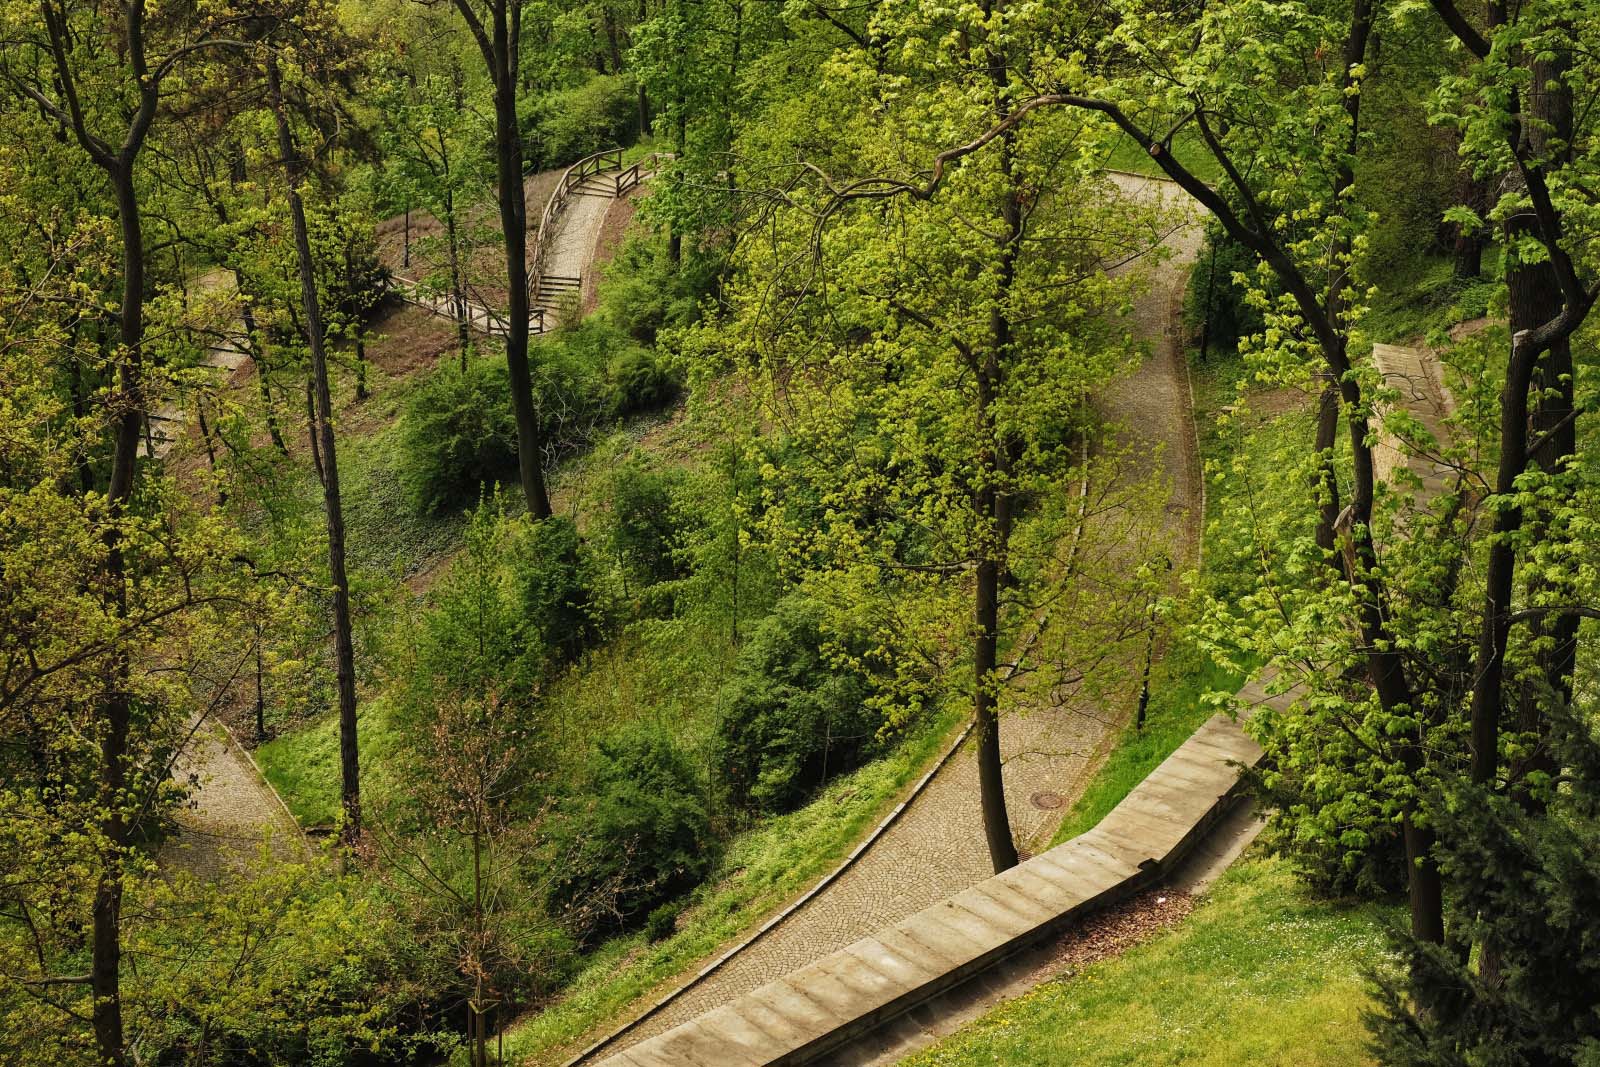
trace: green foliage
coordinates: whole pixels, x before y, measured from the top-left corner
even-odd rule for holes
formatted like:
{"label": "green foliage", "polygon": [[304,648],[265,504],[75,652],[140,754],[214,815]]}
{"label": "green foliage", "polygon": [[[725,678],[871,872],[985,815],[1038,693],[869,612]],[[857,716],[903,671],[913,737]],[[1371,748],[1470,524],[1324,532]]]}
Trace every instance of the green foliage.
{"label": "green foliage", "polygon": [[600,150],[628,142],[638,128],[638,103],[636,86],[631,78],[619,75],[594,74],[577,86],[545,94],[537,103],[527,138],[529,159],[542,168],[562,167]]}
{"label": "green foliage", "polygon": [[797,594],[782,600],[741,651],[735,674],[720,696],[720,720],[714,764],[719,770],[718,783],[735,806],[766,813],[790,810],[833,775],[853,769],[875,752],[878,722],[867,706],[872,686],[858,670],[838,665],[839,641],[824,631],[825,613],[819,605]]}
{"label": "green foliage", "polygon": [[1254,254],[1230,238],[1214,220],[1205,226],[1205,242],[1190,273],[1184,308],[1184,326],[1189,335],[1196,338],[1205,336],[1207,349],[1225,352],[1236,350],[1241,339],[1263,329],[1262,313],[1247,302],[1248,285],[1236,279],[1235,275],[1252,276],[1258,266]]}
{"label": "green foliage", "polygon": [[606,372],[611,413],[619,418],[658,410],[673,402],[679,395],[681,384],[666,363],[655,353],[646,349],[630,346],[612,358]]}
{"label": "green foliage", "polygon": [[611,263],[605,268],[606,280],[595,318],[643,345],[654,345],[661,330],[688,325],[698,317],[701,300],[712,290],[722,264],[716,256],[702,255],[673,264],[665,241],[657,234],[634,234],[626,240]]}
{"label": "green foliage", "polygon": [[453,360],[443,364],[411,396],[403,416],[398,446],[405,460],[400,475],[412,508],[428,515],[478,497],[485,489],[516,473],[516,428],[511,409],[508,372],[503,360],[486,357],[470,361],[464,372]]}
{"label": "green foliage", "polygon": [[557,517],[521,525],[510,541],[510,584],[518,609],[520,638],[528,648],[538,649],[547,666],[572,663],[600,637],[600,612],[592,592],[587,559],[574,524],[568,519]]}
{"label": "green foliage", "polygon": [[559,872],[552,883],[552,901],[585,940],[601,932],[633,927],[663,904],[699,883],[712,867],[716,852],[702,786],[690,762],[665,731],[649,726],[635,726],[599,744],[588,769],[584,788],[564,798],[551,825],[550,861]]}
{"label": "green foliage", "polygon": [[665,940],[675,933],[678,920],[683,910],[683,906],[680,902],[670,901],[660,905],[650,912],[645,923],[643,932],[648,942],[655,944]]}
{"label": "green foliage", "polygon": [[611,520],[609,533],[612,549],[620,564],[634,581],[647,585],[682,576],[682,568],[678,556],[678,533],[680,522],[674,503],[674,490],[681,481],[650,470],[636,462],[619,465],[610,479]]}
{"label": "green foliage", "polygon": [[1182,924],[1124,952],[1043,984],[907,1061],[907,1067],[975,1067],[980,1064],[1067,1063],[1089,1067],[1231,1067],[1238,1064],[1295,1064],[1310,1067],[1348,1067],[1369,1062],[1358,1020],[1365,999],[1362,975],[1383,956],[1383,929],[1394,913],[1374,906],[1343,909],[1315,899],[1297,884],[1286,863],[1252,858],[1230,868]]}
{"label": "green foliage", "polygon": [[1476,967],[1448,946],[1425,944],[1396,933],[1400,964],[1379,976],[1380,1009],[1368,1015],[1384,1063],[1402,1067],[1462,1067],[1481,1064],[1600,1064],[1600,958],[1591,947],[1600,944],[1600,916],[1593,903],[1600,898],[1600,740],[1591,721],[1565,710],[1555,716],[1545,754],[1535,756],[1517,796],[1456,782],[1437,806],[1438,858],[1448,891],[1450,928],[1465,944],[1481,945]]}

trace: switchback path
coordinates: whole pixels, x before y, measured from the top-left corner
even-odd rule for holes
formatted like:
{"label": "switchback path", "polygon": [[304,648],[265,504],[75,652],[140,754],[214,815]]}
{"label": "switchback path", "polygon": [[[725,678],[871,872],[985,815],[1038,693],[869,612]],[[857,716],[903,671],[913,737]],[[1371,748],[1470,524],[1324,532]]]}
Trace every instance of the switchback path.
{"label": "switchback path", "polygon": [[[648,1018],[585,1051],[574,1063],[595,1063],[796,970],[993,875],[981,827],[975,749],[969,743],[942,767],[899,817],[843,874],[705,979],[693,984]],[[1174,213],[1162,242],[1172,256],[1152,269],[1142,259],[1126,269],[1148,269],[1149,284],[1135,307],[1136,334],[1154,348],[1152,359],[1131,356],[1127,370],[1099,401],[1100,414],[1115,428],[1115,450],[1125,455],[1118,477],[1129,479],[1161,478],[1169,490],[1164,522],[1167,551],[1180,563],[1191,559],[1198,540],[1200,493],[1186,366],[1175,333],[1189,264],[1200,241],[1193,215]],[[1046,845],[1060,819],[1060,806],[1079,796],[1136,699],[1138,682],[1128,671],[1127,685],[1093,695],[1062,693],[1051,705],[1001,717],[1007,803],[1018,844],[1030,853]],[[1184,202],[1166,183],[1116,175],[1112,188],[1135,203],[1181,209]],[[1122,534],[1128,517],[1108,512],[1090,517],[1105,538]]]}

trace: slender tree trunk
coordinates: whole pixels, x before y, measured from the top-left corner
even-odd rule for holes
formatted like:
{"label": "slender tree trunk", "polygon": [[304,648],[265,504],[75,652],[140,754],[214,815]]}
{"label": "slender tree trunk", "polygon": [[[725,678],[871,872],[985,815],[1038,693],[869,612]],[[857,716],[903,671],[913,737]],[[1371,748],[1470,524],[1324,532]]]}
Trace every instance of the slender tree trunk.
{"label": "slender tree trunk", "polygon": [[[1575,411],[1575,374],[1570,337],[1554,342],[1535,367],[1531,388],[1531,428],[1539,443],[1529,451],[1530,464],[1555,477],[1564,474],[1577,450],[1579,421]],[[1518,728],[1542,739],[1548,720],[1544,710],[1549,700],[1564,705],[1572,700],[1579,630],[1577,615],[1563,615],[1550,619],[1536,619],[1530,627],[1529,642],[1536,649],[1540,683],[1523,683]],[[1528,106],[1536,121],[1527,128],[1529,147],[1541,166],[1565,164],[1570,158],[1570,149],[1562,148],[1554,159],[1551,140],[1562,146],[1571,144],[1574,124],[1572,92],[1567,82],[1566,56],[1533,61]],[[1531,328],[1559,315],[1564,306],[1553,267],[1547,261],[1536,268],[1544,275],[1543,288],[1536,306],[1512,307],[1512,330]],[[1540,572],[1529,579],[1529,600],[1551,599],[1576,603],[1579,595],[1572,582]],[[1522,774],[1532,770],[1555,771],[1548,754],[1540,743],[1515,770]],[[1542,505],[1532,518],[1541,530],[1550,520],[1552,508]],[[1564,487],[1561,500],[1570,501],[1573,490]],[[1518,790],[1528,804],[1533,803],[1526,790]]]}
{"label": "slender tree trunk", "polygon": [[[1540,457],[1529,456],[1530,415],[1534,428],[1554,429],[1573,408],[1573,367],[1569,339],[1561,338],[1542,352],[1518,339],[1561,316],[1565,304],[1553,266],[1548,260],[1532,264],[1508,262],[1506,275],[1512,348],[1502,392],[1499,452],[1495,493],[1505,499],[1516,491],[1516,480],[1535,458],[1552,471],[1576,450],[1575,427],[1569,424],[1560,434],[1545,437]],[[1499,733],[1505,708],[1504,677],[1517,558],[1512,540],[1526,518],[1519,506],[1496,509],[1486,569],[1484,603],[1471,706],[1472,781],[1492,785],[1499,770]],[[1531,118],[1524,141],[1515,147],[1533,171],[1547,166],[1547,133],[1565,141],[1571,132],[1571,100],[1559,61],[1531,61],[1531,86],[1526,106]],[[1576,639],[1576,628],[1560,621],[1553,625],[1560,638],[1557,654],[1546,661],[1547,676],[1557,691],[1571,685],[1568,644]],[[1543,238],[1533,214],[1524,210],[1506,222],[1507,248],[1526,237]],[[1531,728],[1538,725],[1533,709],[1524,707],[1522,717]],[[1530,394],[1536,382],[1542,387],[1530,406]]]}
{"label": "slender tree trunk", "polygon": [[462,282],[462,274],[460,266],[458,232],[453,193],[447,191],[445,198],[445,215],[452,304],[456,322],[459,355],[461,370],[466,371],[470,342],[470,329],[467,301]]}
{"label": "slender tree trunk", "polygon": [[337,686],[339,698],[342,826],[342,840],[352,846],[360,837],[361,823],[357,713],[351,614],[345,558],[345,538],[329,380],[314,265],[304,207],[299,191],[303,172],[291,134],[275,57],[269,55],[267,62],[268,86],[275,114],[279,150],[286,169],[287,196],[294,233],[307,339],[311,357],[317,434],[323,469],[324,498],[333,598]]}
{"label": "slender tree trunk", "polygon": [[[80,361],[73,357],[69,362],[70,387],[73,415],[80,423],[87,417],[88,406]],[[80,448],[77,453],[77,470],[80,494],[87,495],[94,487],[93,469],[90,460],[90,454],[87,448]]]}
{"label": "slender tree trunk", "polygon": [[1320,395],[1314,445],[1321,458],[1314,480],[1319,502],[1319,514],[1315,540],[1332,567],[1338,570],[1341,566],[1338,558],[1336,526],[1341,509],[1339,488],[1333,453],[1338,433],[1341,413],[1340,396],[1337,384],[1330,381]]}
{"label": "slender tree trunk", "polygon": [[[1016,865],[1019,858],[1011,831],[1004,790],[1000,731],[997,710],[999,677],[997,671],[1001,590],[1009,578],[1008,554],[1012,523],[1009,453],[993,411],[1011,344],[1011,327],[1007,305],[1013,286],[1022,225],[1020,203],[1013,168],[1015,136],[1010,130],[1001,137],[999,158],[1004,187],[999,208],[1003,231],[998,247],[1000,277],[990,322],[990,344],[974,368],[977,394],[976,419],[980,437],[979,484],[976,501],[983,542],[976,574],[975,709],[981,801],[986,839],[993,867],[997,873]],[[986,56],[995,90],[994,113],[1001,118],[1007,110],[1008,74],[1003,55],[991,50]]]}
{"label": "slender tree trunk", "polygon": [[[92,1025],[101,1062],[112,1067],[125,1067],[127,1059],[120,994],[120,926],[124,856],[131,843],[126,814],[127,765],[132,718],[131,667],[128,653],[119,646],[111,661],[100,726],[103,855],[92,904],[90,987],[93,996]],[[128,611],[126,569],[118,522],[132,496],[144,404],[141,381],[144,302],[144,257],[141,212],[128,159],[108,171],[118,205],[122,239],[123,288],[120,321],[121,358],[117,371],[121,395],[116,402],[113,458],[107,493],[111,520],[106,529],[106,572],[116,617],[125,617]]]}
{"label": "slender tree trunk", "polygon": [[268,365],[253,309],[242,283],[242,277],[236,273],[241,296],[245,297],[241,306],[241,320],[246,332],[246,340],[255,369],[259,396],[263,406],[266,424],[272,444],[282,454],[287,455],[288,451],[276,410],[268,379]]}
{"label": "slender tree trunk", "polygon": [[[529,354],[530,318],[525,196],[521,137],[516,111],[516,49],[521,45],[513,31],[513,13],[507,11],[507,3],[494,4],[493,37],[485,56],[494,83],[495,137],[499,209],[505,247],[509,293],[509,318],[506,342],[506,353],[518,438],[519,478],[530,515],[539,520],[552,514],[542,468],[542,441],[533,399]],[[458,0],[458,9],[464,8],[465,0]]]}

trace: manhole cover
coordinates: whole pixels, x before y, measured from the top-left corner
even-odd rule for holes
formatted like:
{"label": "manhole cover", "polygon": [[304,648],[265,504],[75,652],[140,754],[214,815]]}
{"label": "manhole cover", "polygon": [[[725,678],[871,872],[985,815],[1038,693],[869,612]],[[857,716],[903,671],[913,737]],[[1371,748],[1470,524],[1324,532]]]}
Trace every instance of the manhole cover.
{"label": "manhole cover", "polygon": [[1053,810],[1061,808],[1065,803],[1064,799],[1060,794],[1050,791],[1043,791],[1032,794],[1030,801],[1034,807],[1043,810]]}

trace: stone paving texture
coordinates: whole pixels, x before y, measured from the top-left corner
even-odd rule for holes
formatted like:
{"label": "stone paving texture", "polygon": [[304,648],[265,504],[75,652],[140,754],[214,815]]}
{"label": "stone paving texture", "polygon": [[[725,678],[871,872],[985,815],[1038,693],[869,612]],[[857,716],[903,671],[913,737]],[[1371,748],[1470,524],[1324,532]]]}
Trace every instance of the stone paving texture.
{"label": "stone paving texture", "polygon": [[[642,1042],[843,949],[877,929],[921,911],[993,875],[982,831],[975,754],[970,744],[943,768],[901,816],[845,873],[749,947],[637,1025],[589,1050],[578,1062],[591,1063]],[[1164,519],[1167,550],[1180,562],[1192,559],[1198,540],[1199,477],[1186,372],[1174,329],[1190,262],[1200,245],[1193,214],[1173,214],[1159,240],[1174,254],[1159,265],[1137,262],[1131,269],[1146,269],[1150,284],[1135,306],[1136,332],[1155,352],[1129,369],[1100,399],[1101,412],[1115,428],[1116,448],[1131,457],[1120,473],[1127,478],[1161,477],[1170,496]],[[1030,850],[1046,842],[1059,823],[1061,811],[1036,807],[1029,800],[1037,792],[1052,791],[1069,800],[1080,794],[1104,749],[1136,701],[1136,683],[1128,671],[1127,684],[1093,694],[1061,694],[1050,706],[1001,717],[1001,735],[1007,803],[1018,845]],[[1119,174],[1112,179],[1120,193],[1139,203],[1181,204],[1163,183]],[[1121,517],[1106,513],[1090,519],[1119,534]]]}
{"label": "stone paving texture", "polygon": [[248,757],[218,723],[201,722],[175,761],[174,776],[180,782],[194,782],[190,800],[177,811],[178,834],[162,848],[160,859],[211,881],[241,871],[265,853],[278,862],[304,861],[312,852],[297,822]]}
{"label": "stone paving texture", "polygon": [[[1097,907],[1118,899],[1153,880],[1177,862],[1215,816],[1228,805],[1242,766],[1255,765],[1262,752],[1231,718],[1218,715],[1207,722],[1091,831],[826,955],[791,973],[734,998],[671,1030],[634,1045],[602,1061],[602,1067],[696,1067],[813,1063],[841,1044],[949,988]],[[1240,696],[1284,706],[1289,696],[1268,697],[1257,683]]]}

